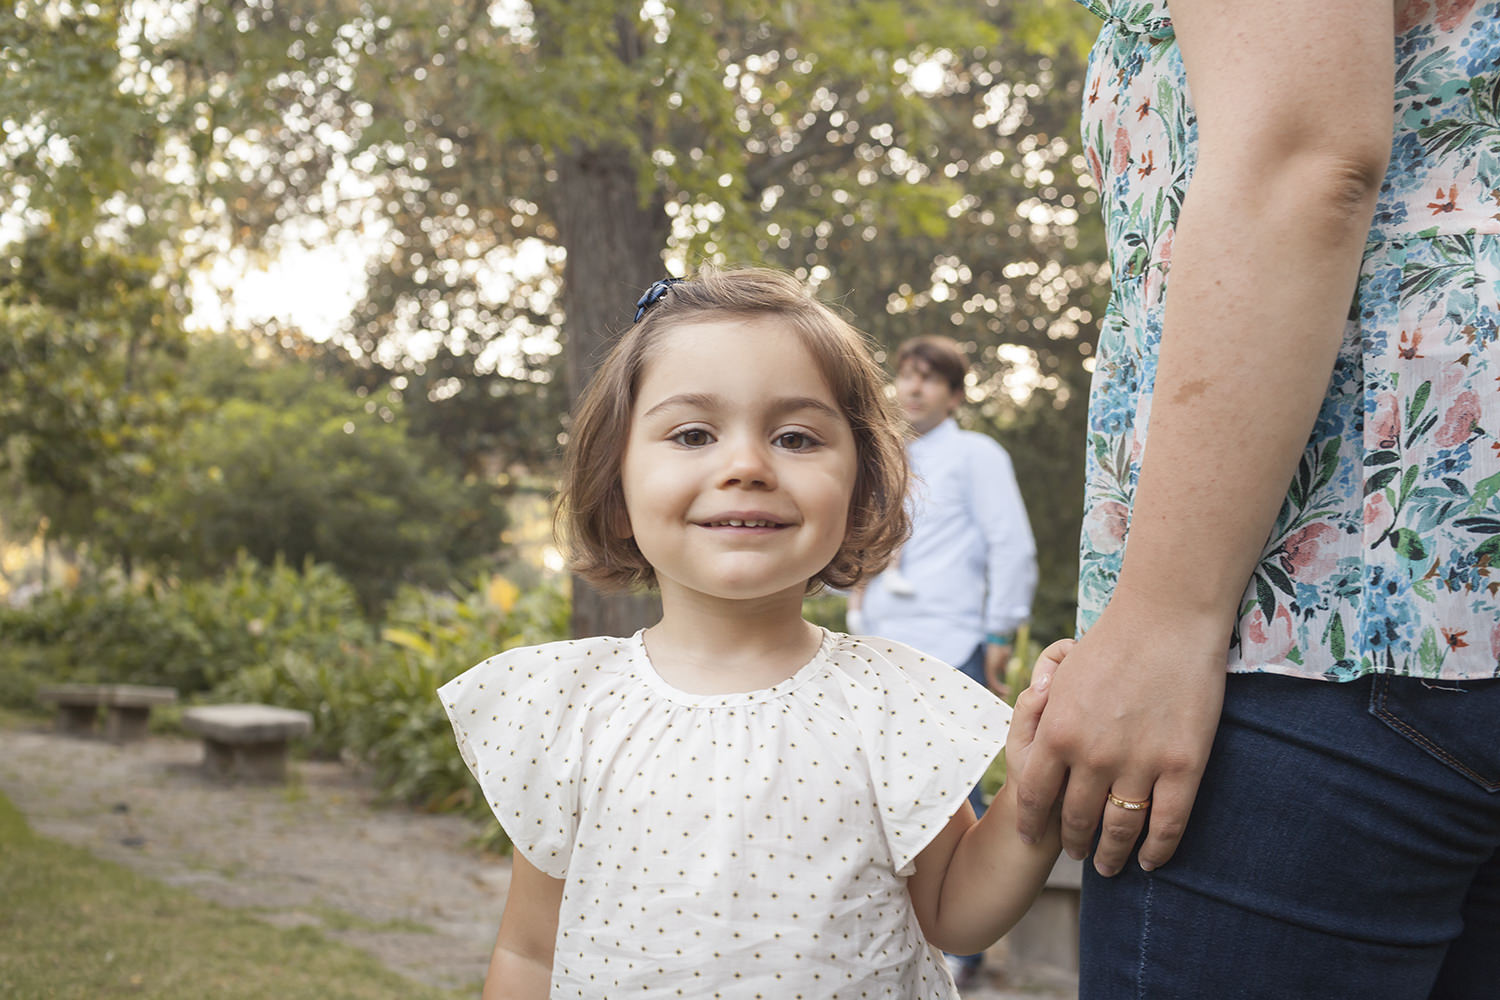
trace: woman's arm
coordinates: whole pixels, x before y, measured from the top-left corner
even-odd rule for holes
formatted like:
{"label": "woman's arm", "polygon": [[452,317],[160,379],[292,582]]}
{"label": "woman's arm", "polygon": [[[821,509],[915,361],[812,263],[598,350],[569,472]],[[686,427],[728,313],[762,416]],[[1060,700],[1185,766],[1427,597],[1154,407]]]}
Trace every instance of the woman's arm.
{"label": "woman's arm", "polygon": [[482,993],[482,1000],[546,1000],[550,991],[552,961],[564,882],[542,873],[516,852],[513,856],[512,874],[505,907]]}
{"label": "woman's arm", "polygon": [[[1023,844],[1016,832],[1016,806],[1011,784],[1002,787],[981,821],[977,821],[967,801],[934,840],[918,855],[908,888],[919,923],[929,941],[952,954],[971,954],[985,949],[1019,921],[1041,890],[1059,854],[1056,813],[1039,843]],[[1052,675],[1074,642],[1063,639],[1044,650],[1033,672],[1032,684],[1018,697],[1006,746],[1007,767],[1022,768],[1046,701]]]}
{"label": "woman's arm", "polygon": [[1186,824],[1221,710],[1227,646],[1239,603],[1327,391],[1390,143],[1393,76],[1393,9],[1389,0],[1271,0],[1251,5],[1224,0],[1173,0],[1172,13],[1198,117],[1198,163],[1178,221],[1149,433],[1120,579],[1113,599],[1060,672],[1018,792],[1022,835],[1036,836],[1063,787],[1063,846],[1072,856],[1083,858],[1103,817],[1095,865],[1106,876],[1120,870],[1141,830],[1145,814],[1106,806],[1106,795],[1153,800],[1148,837],[1138,852],[1144,868],[1169,860]]}

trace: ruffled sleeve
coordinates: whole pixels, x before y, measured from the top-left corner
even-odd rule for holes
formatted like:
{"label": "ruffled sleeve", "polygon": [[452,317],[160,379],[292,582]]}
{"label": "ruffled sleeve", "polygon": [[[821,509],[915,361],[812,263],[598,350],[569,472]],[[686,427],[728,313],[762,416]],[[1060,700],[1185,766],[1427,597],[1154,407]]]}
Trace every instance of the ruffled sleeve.
{"label": "ruffled sleeve", "polygon": [[442,686],[437,692],[455,732],[458,748],[505,832],[527,861],[549,876],[562,879],[566,874],[576,833],[581,730],[575,717],[583,704],[579,689],[586,689],[602,658],[589,643],[561,642],[512,650],[489,658]]}
{"label": "ruffled sleeve", "polygon": [[842,636],[830,658],[861,738],[878,804],[881,823],[897,875],[908,876],[914,872],[914,858],[940,833],[1004,746],[1012,710],[1004,702],[953,667],[898,642],[868,637]]}

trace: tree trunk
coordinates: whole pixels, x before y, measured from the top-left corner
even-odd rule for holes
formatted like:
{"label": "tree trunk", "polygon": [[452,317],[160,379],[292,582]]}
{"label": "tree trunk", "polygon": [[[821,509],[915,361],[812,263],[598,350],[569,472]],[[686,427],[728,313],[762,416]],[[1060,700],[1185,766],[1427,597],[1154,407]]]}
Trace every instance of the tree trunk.
{"label": "tree trunk", "polygon": [[[620,331],[632,321],[635,301],[651,282],[662,276],[661,256],[668,224],[660,202],[642,206],[633,161],[625,150],[583,149],[559,158],[556,213],[561,241],[567,252],[562,299],[565,312],[565,360],[571,409]],[[573,580],[572,628],[574,636],[627,635],[659,618],[660,604],[655,594],[604,594],[576,576]]]}
{"label": "tree trunk", "polygon": [[667,219],[659,197],[646,206],[640,203],[637,174],[630,154],[623,150],[588,148],[559,156],[556,162],[557,177],[555,215],[566,256],[562,301],[565,312],[565,358],[570,402],[575,401],[614,341],[616,335],[631,324],[636,300],[653,281],[664,276],[661,256],[667,233]]}
{"label": "tree trunk", "polygon": [[[643,198],[638,167],[654,144],[648,124],[640,122],[638,148],[591,143],[582,137],[569,146],[551,151],[556,174],[550,211],[566,254],[563,276],[564,348],[569,405],[571,410],[617,335],[632,322],[635,301],[650,283],[663,275],[661,256],[670,227],[660,189]],[[576,576],[573,580],[572,629],[574,636],[627,635],[659,618],[661,604],[655,594],[604,594]],[[628,0],[620,0],[613,26],[617,56],[626,66],[640,59],[644,43],[639,31],[639,5]],[[555,56],[569,26],[555,18],[561,8],[535,6],[537,32],[542,48]]]}
{"label": "tree trunk", "polygon": [[[558,156],[555,212],[561,241],[567,252],[562,299],[565,312],[565,358],[570,405],[576,401],[618,333],[632,321],[635,301],[650,283],[663,275],[661,260],[668,224],[659,196],[642,205],[633,158],[623,149],[584,148]],[[576,576],[573,581],[572,628],[575,637],[630,634],[660,617],[660,603],[655,594],[604,594]]]}

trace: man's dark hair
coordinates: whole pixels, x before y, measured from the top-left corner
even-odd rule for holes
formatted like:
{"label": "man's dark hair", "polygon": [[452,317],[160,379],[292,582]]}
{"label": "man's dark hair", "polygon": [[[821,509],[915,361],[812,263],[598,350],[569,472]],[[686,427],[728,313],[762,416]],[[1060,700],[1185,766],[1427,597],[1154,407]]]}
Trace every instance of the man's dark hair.
{"label": "man's dark hair", "polygon": [[947,382],[951,389],[957,391],[963,388],[968,369],[967,361],[958,343],[950,338],[938,335],[926,335],[907,340],[899,347],[896,359],[897,372],[909,360],[919,361]]}

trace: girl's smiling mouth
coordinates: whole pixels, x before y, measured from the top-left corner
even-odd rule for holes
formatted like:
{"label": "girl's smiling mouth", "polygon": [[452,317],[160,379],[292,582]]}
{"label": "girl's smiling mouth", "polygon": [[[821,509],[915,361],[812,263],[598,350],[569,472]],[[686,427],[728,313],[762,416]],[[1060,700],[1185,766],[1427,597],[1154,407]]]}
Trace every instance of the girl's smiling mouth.
{"label": "girl's smiling mouth", "polygon": [[735,513],[718,516],[693,522],[696,526],[714,529],[771,530],[787,527],[789,523],[756,511],[748,513]]}

